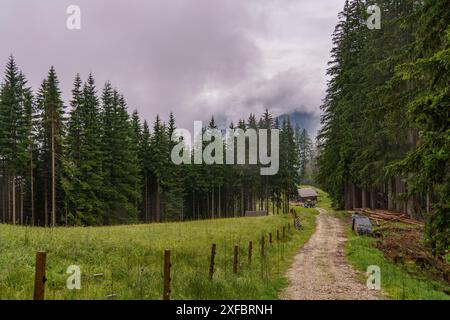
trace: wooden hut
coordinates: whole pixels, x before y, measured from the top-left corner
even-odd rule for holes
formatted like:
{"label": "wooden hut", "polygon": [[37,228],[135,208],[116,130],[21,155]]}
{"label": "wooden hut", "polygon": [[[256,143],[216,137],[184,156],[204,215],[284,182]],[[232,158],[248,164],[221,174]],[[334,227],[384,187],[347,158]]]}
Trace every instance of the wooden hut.
{"label": "wooden hut", "polygon": [[305,202],[309,200],[313,201],[317,201],[318,197],[318,195],[317,193],[314,189],[310,188],[301,188],[303,189],[298,189],[299,199],[300,202]]}

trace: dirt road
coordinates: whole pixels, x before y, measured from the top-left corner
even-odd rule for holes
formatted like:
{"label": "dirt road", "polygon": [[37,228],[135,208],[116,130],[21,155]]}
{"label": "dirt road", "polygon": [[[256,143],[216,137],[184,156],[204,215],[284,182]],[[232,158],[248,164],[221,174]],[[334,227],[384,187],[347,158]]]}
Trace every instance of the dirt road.
{"label": "dirt road", "polygon": [[378,299],[377,293],[368,289],[365,284],[356,279],[357,273],[347,262],[345,258],[344,251],[345,234],[343,225],[341,220],[328,214],[325,209],[319,209],[320,213],[316,219],[317,225],[315,233],[295,257],[293,264],[286,274],[289,280],[289,286],[282,293],[280,298],[287,300],[363,300]]}

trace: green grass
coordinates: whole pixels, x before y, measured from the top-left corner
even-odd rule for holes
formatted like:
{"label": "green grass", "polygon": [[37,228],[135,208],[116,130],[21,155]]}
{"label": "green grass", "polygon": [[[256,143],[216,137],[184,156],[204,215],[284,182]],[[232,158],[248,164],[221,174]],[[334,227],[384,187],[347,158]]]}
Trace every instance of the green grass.
{"label": "green grass", "polygon": [[[298,209],[304,228],[301,232],[293,230],[290,216],[279,215],[260,218],[243,218],[160,224],[86,228],[58,228],[48,229],[0,225],[0,299],[31,299],[33,294],[35,253],[39,250],[47,250],[47,268],[46,299],[104,299],[114,292],[116,299],[162,299],[162,286],[163,250],[172,249],[172,268],[171,299],[277,299],[280,290],[288,284],[284,274],[298,249],[309,239],[315,228],[315,210]],[[71,264],[80,266],[82,273],[81,290],[70,290],[66,289],[67,269]],[[217,243],[216,270],[212,282],[208,277],[211,243]],[[289,223],[292,231],[286,233],[286,240],[276,245],[276,231]],[[233,247],[239,245],[239,270],[237,275],[232,273]],[[260,239],[264,233],[266,241],[267,257],[263,260],[260,256]],[[248,243],[253,240],[253,259],[250,266],[247,259]],[[273,233],[274,245],[267,245],[269,231]],[[92,274],[104,273],[101,277],[93,278]]]}
{"label": "green grass", "polygon": [[322,191],[321,189],[315,188],[314,188],[319,195],[318,200],[317,206],[321,208],[325,209],[328,211],[332,211],[332,204],[331,200],[326,192]]}
{"label": "green grass", "polygon": [[388,298],[404,300],[449,300],[450,296],[441,291],[448,286],[442,282],[435,281],[418,272],[416,277],[405,271],[405,266],[397,265],[385,258],[382,252],[374,247],[375,238],[366,236],[356,236],[349,227],[348,233],[349,239],[347,242],[345,250],[348,261],[358,270],[365,272],[370,265],[376,265],[380,267],[381,273],[381,289],[387,294]]}

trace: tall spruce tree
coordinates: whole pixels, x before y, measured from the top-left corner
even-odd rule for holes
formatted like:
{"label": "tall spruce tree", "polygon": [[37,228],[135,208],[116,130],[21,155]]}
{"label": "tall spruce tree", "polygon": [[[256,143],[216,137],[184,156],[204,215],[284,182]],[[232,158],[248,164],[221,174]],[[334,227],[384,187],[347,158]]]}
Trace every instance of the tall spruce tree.
{"label": "tall spruce tree", "polygon": [[103,199],[103,182],[102,157],[100,146],[100,134],[101,130],[99,102],[97,96],[94,77],[90,74],[86,82],[82,87],[82,82],[79,75],[76,76],[72,93],[71,107],[72,107],[68,126],[67,147],[65,166],[66,172],[65,180],[66,198],[67,221],[69,224],[82,225],[98,225],[103,223],[105,205]]}
{"label": "tall spruce tree", "polygon": [[127,106],[124,97],[114,90],[108,82],[103,90],[102,101],[102,140],[101,144],[104,157],[103,158],[104,188],[106,205],[105,210],[105,218],[108,223],[120,223],[135,222],[137,218],[137,205],[141,196],[139,186],[139,163],[137,150],[133,136],[133,130],[127,110]]}
{"label": "tall spruce tree", "polygon": [[168,156],[168,145],[169,143],[165,127],[158,114],[153,126],[153,130],[150,142],[151,150],[151,173],[152,171],[155,200],[154,206],[155,210],[155,219],[158,223],[163,220],[162,211],[163,191],[162,187],[164,176],[166,172],[169,159]]}
{"label": "tall spruce tree", "polygon": [[63,165],[63,148],[65,128],[64,106],[61,97],[61,92],[59,88],[59,82],[54,67],[51,67],[47,77],[43,82],[39,92],[37,100],[38,121],[38,142],[40,147],[39,154],[38,173],[41,183],[39,198],[40,202],[39,206],[43,212],[44,226],[55,226],[62,221],[64,206],[64,194],[62,185]]}
{"label": "tall spruce tree", "polygon": [[3,187],[4,192],[3,201],[7,203],[3,207],[3,221],[7,219],[14,224],[19,220],[19,210],[23,209],[23,202],[19,203],[18,184],[23,185],[27,166],[27,150],[29,143],[29,128],[26,115],[26,109],[30,104],[30,92],[26,85],[26,81],[24,76],[19,70],[12,55],[7,63],[4,81],[1,88],[0,97],[0,156],[2,169]]}
{"label": "tall spruce tree", "polygon": [[150,144],[151,142],[151,135],[148,123],[146,120],[144,120],[141,137],[139,149],[139,158],[141,162],[141,166],[143,183],[142,197],[143,201],[142,206],[142,211],[143,221],[148,222],[152,221],[154,219],[151,215],[151,195],[150,191],[151,185],[151,164],[152,152]]}

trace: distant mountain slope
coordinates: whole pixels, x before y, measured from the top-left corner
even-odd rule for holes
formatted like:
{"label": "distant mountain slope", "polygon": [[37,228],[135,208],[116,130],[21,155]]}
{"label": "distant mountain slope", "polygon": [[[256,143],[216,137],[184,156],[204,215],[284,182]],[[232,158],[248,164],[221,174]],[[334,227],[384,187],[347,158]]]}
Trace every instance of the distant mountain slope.
{"label": "distant mountain slope", "polygon": [[301,129],[305,128],[308,132],[310,136],[315,138],[319,129],[320,125],[320,118],[317,116],[301,112],[296,111],[291,113],[281,115],[277,117],[280,123],[280,124],[289,117],[292,125],[294,128],[297,124]]}

